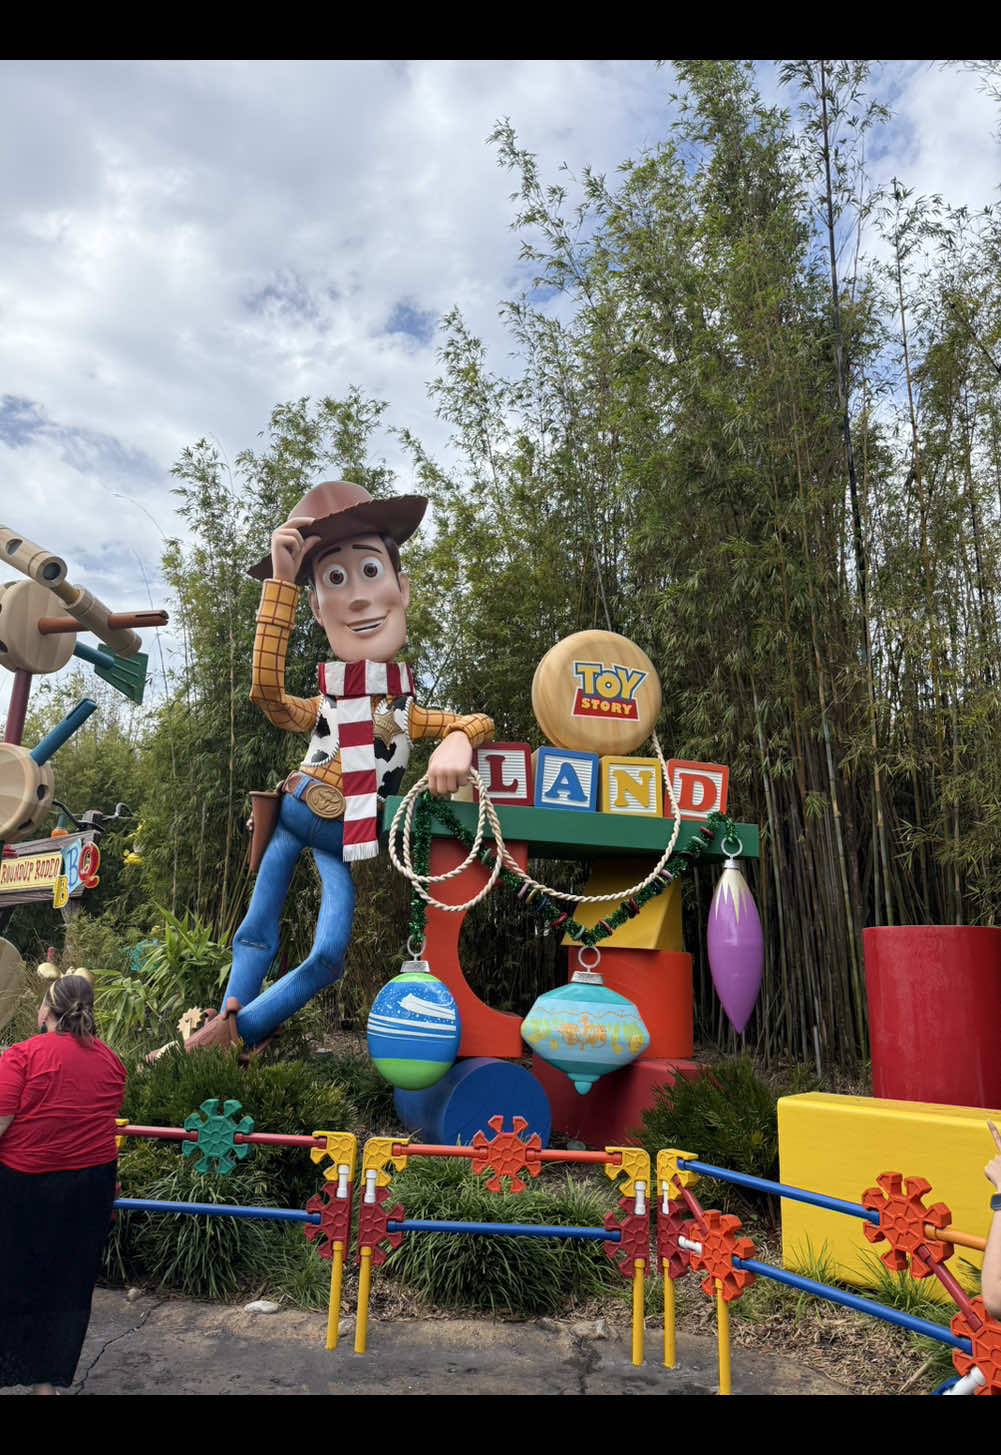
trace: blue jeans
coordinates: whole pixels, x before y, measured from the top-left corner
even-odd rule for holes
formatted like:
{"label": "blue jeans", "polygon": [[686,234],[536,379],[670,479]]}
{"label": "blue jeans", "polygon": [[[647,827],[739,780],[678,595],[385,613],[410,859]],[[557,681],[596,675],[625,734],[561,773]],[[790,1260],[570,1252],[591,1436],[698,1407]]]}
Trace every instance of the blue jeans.
{"label": "blue jeans", "polygon": [[[237,1029],[245,1045],[255,1046],[305,1005],[320,990],[336,982],[343,972],[343,961],[353,920],[354,888],[349,868],[342,862],[343,821],[318,817],[294,794],[282,794],[279,819],[262,859],[249,909],[234,938],[234,957],[224,998],[235,997],[243,1007],[237,1017]],[[310,956],[261,994],[261,986],[278,951],[280,918],[296,861],[303,849],[310,848],[322,883],[321,907]],[[312,781],[308,779],[298,787],[298,794]]]}

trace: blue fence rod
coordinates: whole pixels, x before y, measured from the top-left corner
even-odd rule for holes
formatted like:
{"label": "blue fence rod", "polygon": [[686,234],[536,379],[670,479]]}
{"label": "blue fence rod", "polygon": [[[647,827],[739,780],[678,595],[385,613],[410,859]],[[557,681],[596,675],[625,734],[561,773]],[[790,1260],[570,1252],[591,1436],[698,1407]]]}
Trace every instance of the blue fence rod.
{"label": "blue fence rod", "polygon": [[239,1218],[293,1222],[319,1223],[322,1215],[298,1210],[276,1208],[244,1207],[231,1205],[208,1204],[123,1198],[114,1200],[113,1207],[117,1209],[221,1216]]}
{"label": "blue fence rod", "polygon": [[757,1260],[734,1257],[734,1266],[804,1291],[824,1300],[847,1307],[907,1329],[959,1349],[968,1354],[972,1354],[972,1343],[970,1339],[955,1335],[941,1326],[849,1293],[827,1286],[786,1270],[779,1269]]}
{"label": "blue fence rod", "polygon": [[411,1220],[388,1220],[387,1228],[390,1233],[432,1231],[454,1233],[540,1237],[574,1238],[598,1241],[618,1242],[621,1238],[621,1232],[597,1228],[453,1221]]}
{"label": "blue fence rod", "polygon": [[679,1159],[677,1167],[737,1185],[761,1191],[777,1194],[786,1199],[803,1202],[862,1219],[878,1225],[879,1221],[879,1211],[867,1209],[860,1204],[856,1204],[759,1178],[746,1174],[742,1174],[694,1160]]}

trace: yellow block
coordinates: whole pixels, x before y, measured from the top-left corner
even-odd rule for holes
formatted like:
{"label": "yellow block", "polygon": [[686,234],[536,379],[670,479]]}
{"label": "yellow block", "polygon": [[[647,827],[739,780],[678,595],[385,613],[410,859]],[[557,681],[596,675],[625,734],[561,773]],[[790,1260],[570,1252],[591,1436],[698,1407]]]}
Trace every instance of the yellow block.
{"label": "yellow block", "polygon": [[663,783],[660,763],[654,758],[603,756],[600,761],[599,811],[607,813],[662,817],[663,804]]}
{"label": "yellow block", "polygon": [[[991,1189],[982,1169],[996,1151],[985,1120],[1001,1121],[999,1110],[871,1098],[812,1093],[781,1098],[778,1103],[780,1182],[857,1204],[884,1172],[900,1172],[904,1178],[922,1177],[932,1185],[922,1200],[926,1209],[943,1202],[951,1211],[950,1227],[983,1239],[990,1225],[989,1197]],[[831,1275],[859,1285],[873,1285],[872,1263],[890,1248],[886,1240],[872,1244],[864,1237],[861,1219],[786,1199],[782,1199],[783,1266],[811,1275],[809,1264],[825,1244],[834,1262]],[[982,1252],[959,1246],[945,1265],[967,1291],[978,1288],[965,1263],[982,1266]],[[921,1291],[952,1303],[935,1276],[920,1280]]]}
{"label": "yellow block", "polygon": [[[675,882],[643,905],[636,916],[628,920],[600,943],[600,949],[613,948],[683,952],[680,882]],[[641,883],[658,862],[650,857],[637,860],[619,859],[594,861],[588,880],[581,892],[584,896],[618,893]],[[613,902],[591,904],[578,903],[572,916],[588,930],[618,910],[622,896]],[[577,943],[565,935],[563,944],[571,945]]]}

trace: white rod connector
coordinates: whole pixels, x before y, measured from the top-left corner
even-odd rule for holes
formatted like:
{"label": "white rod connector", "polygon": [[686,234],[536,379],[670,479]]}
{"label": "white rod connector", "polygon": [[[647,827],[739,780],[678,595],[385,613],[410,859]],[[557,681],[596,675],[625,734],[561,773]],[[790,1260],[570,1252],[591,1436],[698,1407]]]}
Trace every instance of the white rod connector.
{"label": "white rod connector", "polygon": [[946,1395],[967,1395],[972,1394],[987,1381],[978,1366],[974,1365],[967,1374],[960,1379],[951,1387],[942,1392]]}

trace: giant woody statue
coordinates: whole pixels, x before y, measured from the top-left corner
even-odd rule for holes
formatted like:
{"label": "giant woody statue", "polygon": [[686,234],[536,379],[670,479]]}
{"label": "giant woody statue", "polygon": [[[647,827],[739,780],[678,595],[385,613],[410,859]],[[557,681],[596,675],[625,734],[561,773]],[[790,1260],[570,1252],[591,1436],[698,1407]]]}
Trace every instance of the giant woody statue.
{"label": "giant woody statue", "polygon": [[[233,962],[222,1011],[187,1039],[186,1049],[212,1044],[258,1046],[317,992],[340,978],[352,922],[355,895],[348,863],[378,854],[379,800],[399,789],[414,739],[442,738],[428,762],[429,791],[441,796],[455,791],[467,780],[474,748],[493,737],[493,723],[486,715],[461,716],[416,705],[411,668],[395,660],[405,643],[410,581],[400,573],[399,546],[415,532],[426,509],[427,499],[413,495],[377,501],[357,484],[333,481],[311,489],[272,536],[271,553],[249,573],[264,582],[254,649],[251,698],[278,727],[311,735],[304,761],[281,785],[276,821],[264,851],[249,909],[235,936]],[[260,988],[278,951],[280,916],[297,858],[307,846],[312,851],[323,889],[313,948],[305,960],[262,993]],[[286,652],[302,584],[308,587],[311,612],[325,630],[335,660],[319,665],[319,695],[309,699],[292,698],[283,690]]]}

